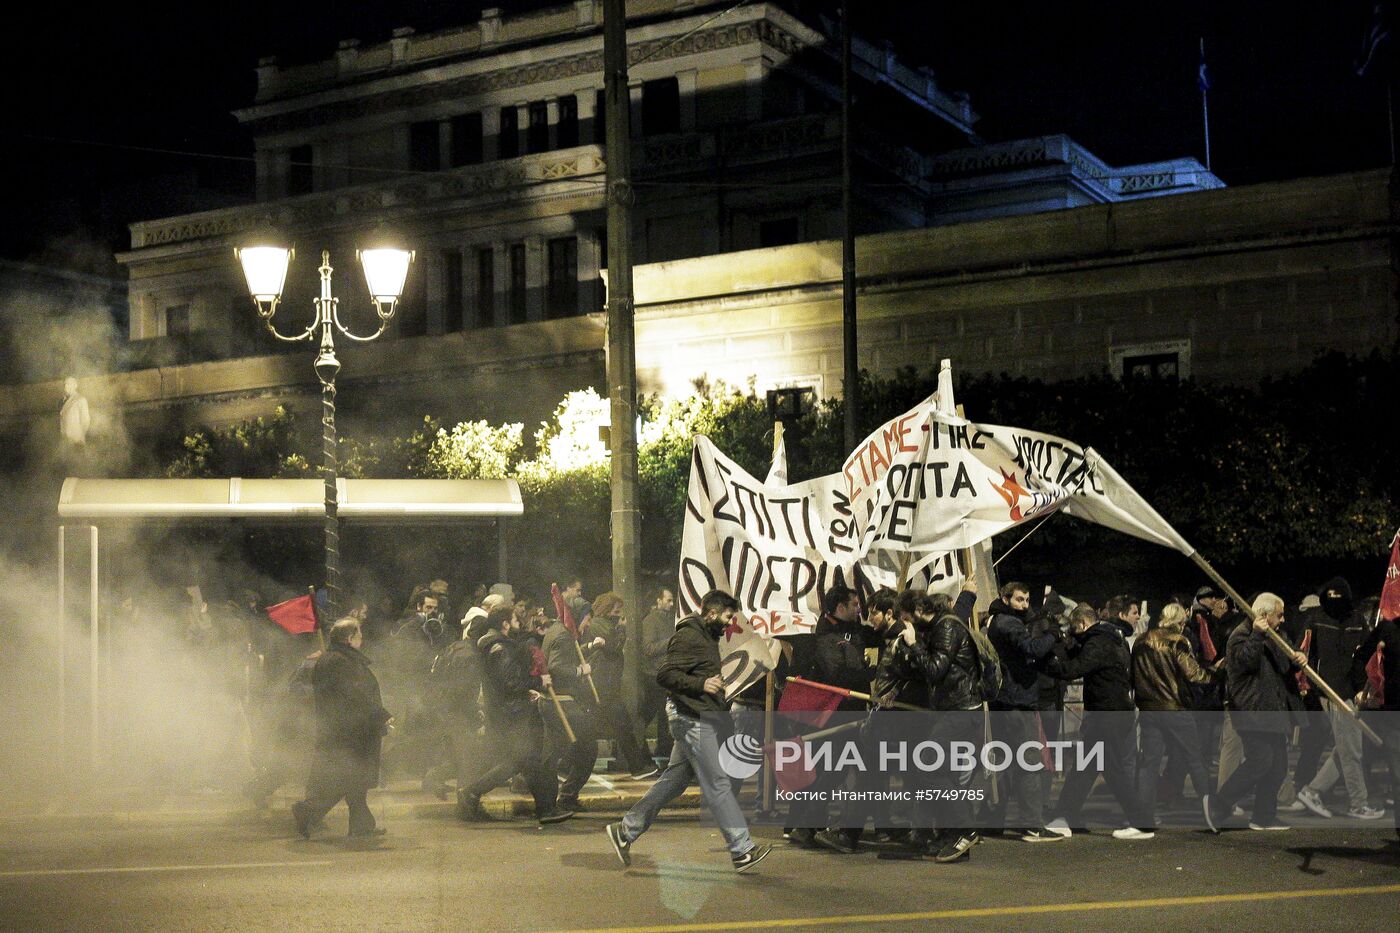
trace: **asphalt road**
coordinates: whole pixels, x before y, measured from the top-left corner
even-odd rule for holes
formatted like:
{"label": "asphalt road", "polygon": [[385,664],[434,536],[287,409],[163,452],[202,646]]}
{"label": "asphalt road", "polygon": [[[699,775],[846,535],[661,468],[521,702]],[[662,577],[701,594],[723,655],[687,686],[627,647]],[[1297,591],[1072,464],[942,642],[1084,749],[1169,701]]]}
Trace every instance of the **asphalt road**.
{"label": "asphalt road", "polygon": [[735,875],[716,831],[694,809],[663,817],[635,847],[632,869],[619,866],[601,830],[609,817],[594,813],[546,830],[525,819],[468,826],[449,819],[419,818],[388,821],[389,835],[373,845],[351,845],[344,837],[345,815],[340,807],[322,836],[307,842],[292,834],[284,816],[202,825],[134,825],[75,829],[9,821],[0,837],[0,930],[521,930],[643,929],[688,930],[794,929],[876,931],[955,925],[959,930],[1244,929],[1391,931],[1400,927],[1400,853],[1388,820],[1375,829],[1295,829],[1286,833],[1166,831],[1150,842],[1123,842],[1095,833],[1052,845],[993,839],[975,848],[971,861],[954,865],[878,860],[872,852],[846,856],[786,848],[772,829],[759,832],[780,847],[750,875]]}

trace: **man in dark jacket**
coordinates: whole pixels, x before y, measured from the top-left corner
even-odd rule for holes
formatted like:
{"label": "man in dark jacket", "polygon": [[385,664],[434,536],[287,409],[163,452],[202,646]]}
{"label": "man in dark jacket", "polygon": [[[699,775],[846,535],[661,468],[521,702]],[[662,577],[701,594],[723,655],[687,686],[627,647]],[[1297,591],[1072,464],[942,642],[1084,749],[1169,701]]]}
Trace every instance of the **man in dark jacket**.
{"label": "man in dark jacket", "polygon": [[587,624],[582,627],[584,654],[593,670],[593,678],[599,694],[598,715],[599,731],[608,735],[613,741],[615,769],[619,762],[634,781],[650,780],[660,774],[637,737],[633,723],[625,707],[623,692],[624,646],[629,633],[622,598],[615,593],[607,592],[597,597],[592,605]]}
{"label": "man in dark jacket", "polygon": [[[1119,614],[1101,622],[1090,606],[1079,606],[1071,614],[1074,642],[1059,659],[1059,676],[1066,682],[1083,678],[1084,713],[1080,742],[1087,748],[1102,745],[1103,777],[1130,825],[1112,832],[1116,839],[1150,840],[1155,834],[1154,820],[1139,803],[1136,781],[1136,727],[1131,690],[1131,660]],[[1057,807],[1058,815],[1046,828],[1067,837],[1074,827],[1082,827],[1082,808],[1100,774],[1086,766],[1070,771],[1063,786]]]}
{"label": "man in dark jacket", "polygon": [[385,831],[377,826],[367,803],[367,791],[379,783],[381,740],[393,718],[382,705],[379,687],[367,657],[359,651],[363,638],[358,620],[348,618],[337,621],[330,631],[328,648],[316,661],[312,675],[317,724],[316,746],[305,799],[293,805],[292,811],[298,832],[309,839],[310,828],[343,798],[349,810],[349,835],[355,837],[382,835]]}
{"label": "man in dark jacket", "polygon": [[630,866],[630,847],[649,828],[660,809],[680,794],[694,781],[699,782],[704,800],[723,835],[736,871],[747,871],[770,853],[771,846],[754,844],[731,785],[731,780],[721,767],[719,744],[728,726],[726,690],[721,673],[719,638],[739,610],[738,601],[724,591],[713,590],[702,598],[698,613],[679,621],[656,679],[668,692],[667,712],[673,738],[673,751],[667,767],[647,793],[620,821],[606,826],[607,836],[623,866]]}
{"label": "man in dark jacket", "polygon": [[[1039,675],[1049,665],[1056,640],[1050,633],[1033,637],[1026,625],[1029,608],[1029,586],[1018,582],[1004,584],[989,609],[992,619],[987,633],[1002,665],[1002,691],[990,705],[994,738],[1015,750],[1039,740],[1040,731],[1036,715]],[[988,816],[1000,825],[1009,807],[1010,798],[1014,793],[1025,828],[1021,835],[1022,840],[1034,842],[1060,841],[1063,837],[1045,830],[1041,781],[1038,772],[1024,767],[1017,756],[1013,755],[1013,765],[1007,773],[1011,786]]]}
{"label": "man in dark jacket", "polygon": [[1263,593],[1253,601],[1254,623],[1241,625],[1230,635],[1226,649],[1227,691],[1230,720],[1243,745],[1244,760],[1214,794],[1203,798],[1202,805],[1206,825],[1215,833],[1240,799],[1253,792],[1254,810],[1249,826],[1255,830],[1281,830],[1290,828],[1276,818],[1277,794],[1287,773],[1287,737],[1292,725],[1290,694],[1284,678],[1306,663],[1306,657],[1297,651],[1283,651],[1266,633],[1271,629],[1277,630],[1286,615],[1283,600],[1271,593]]}
{"label": "man in dark jacket", "polygon": [[656,674],[670,638],[675,630],[675,598],[670,588],[663,588],[656,593],[652,606],[641,622],[641,662],[643,687],[639,701],[639,716],[644,732],[655,722],[657,730],[657,739],[654,754],[656,758],[669,758],[672,742],[665,712],[666,694],[655,681]]}
{"label": "man in dark jacket", "polygon": [[[1378,707],[1382,714],[1368,720],[1376,725],[1384,744],[1384,753],[1389,767],[1392,790],[1400,789],[1400,621],[1381,618],[1354,653],[1349,674],[1349,684],[1359,703],[1368,691],[1367,665],[1379,649],[1381,653],[1381,671],[1384,698]],[[1400,842],[1400,805],[1393,808],[1397,839]]]}
{"label": "man in dark jacket", "polygon": [[563,749],[561,754],[551,753],[551,761],[558,761],[564,778],[559,790],[559,804],[562,808],[578,810],[579,795],[593,771],[597,759],[598,715],[589,681],[594,668],[581,657],[576,636],[558,619],[546,629],[541,648],[546,659],[548,673],[568,717],[575,739],[570,744],[560,729],[552,729],[554,750]]}
{"label": "man in dark jacket", "polygon": [[534,801],[536,816],[541,825],[561,822],[574,816],[574,811],[560,809],[557,804],[558,783],[553,770],[544,763],[543,725],[535,705],[543,698],[540,692],[552,684],[548,674],[537,676],[531,673],[533,658],[528,647],[511,637],[519,626],[510,607],[502,604],[490,611],[486,619],[487,631],[478,642],[483,674],[482,687],[487,736],[495,764],[458,795],[458,813],[463,818],[482,818],[480,797],[519,773],[523,774]]}

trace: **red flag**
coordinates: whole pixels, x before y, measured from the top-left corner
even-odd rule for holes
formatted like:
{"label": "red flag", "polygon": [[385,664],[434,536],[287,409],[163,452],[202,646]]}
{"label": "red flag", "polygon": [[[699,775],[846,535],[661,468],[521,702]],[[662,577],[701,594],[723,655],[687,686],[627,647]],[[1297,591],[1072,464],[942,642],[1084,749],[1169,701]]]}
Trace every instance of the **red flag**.
{"label": "red flag", "polygon": [[[1298,671],[1295,675],[1300,694],[1306,695],[1311,690],[1311,682],[1305,673]],[[1297,650],[1306,656],[1309,652],[1312,639],[1312,629],[1305,631],[1300,644]]]}
{"label": "red flag", "polygon": [[1204,616],[1197,616],[1202,659],[1207,664],[1211,664],[1216,660],[1218,653],[1211,637],[1207,620]]}
{"label": "red flag", "polygon": [[778,711],[786,714],[793,720],[818,729],[824,727],[843,699],[849,695],[849,690],[822,685],[799,678],[789,678],[780,699]]}
{"label": "red flag", "polygon": [[317,625],[314,604],[311,595],[303,595],[268,607],[265,612],[273,622],[291,634],[306,634],[316,631]]}
{"label": "red flag", "polygon": [[1372,706],[1379,708],[1385,703],[1385,695],[1384,656],[1385,642],[1380,642],[1372,656],[1366,664],[1367,686]]}
{"label": "red flag", "polygon": [[1400,531],[1393,540],[1391,554],[1381,594],[1380,614],[1384,619],[1393,620],[1400,616]]}
{"label": "red flag", "polygon": [[578,638],[578,630],[576,621],[567,605],[557,584],[551,584],[551,593],[556,611],[557,618],[562,622],[571,635]]}
{"label": "red flag", "polygon": [[528,646],[532,657],[531,676],[537,677],[542,676],[548,673],[548,666],[546,656],[540,647],[532,641],[528,641]]}

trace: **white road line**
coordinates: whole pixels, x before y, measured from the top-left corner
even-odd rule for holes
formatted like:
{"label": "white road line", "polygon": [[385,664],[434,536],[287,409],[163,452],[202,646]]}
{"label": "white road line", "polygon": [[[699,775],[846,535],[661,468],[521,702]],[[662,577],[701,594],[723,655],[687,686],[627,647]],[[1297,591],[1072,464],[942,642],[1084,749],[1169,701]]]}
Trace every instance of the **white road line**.
{"label": "white road line", "polygon": [[282,868],[302,866],[324,866],[336,864],[330,860],[323,861],[301,861],[201,864],[154,866],[137,866],[98,868],[42,869],[10,871],[0,871],[0,878],[11,878],[45,876],[111,874],[122,873],[140,873],[174,871],[223,870],[264,868]]}
{"label": "white road line", "polygon": [[595,774],[590,776],[589,782],[599,784],[606,788],[607,790],[616,792],[615,786],[610,780],[603,776]]}

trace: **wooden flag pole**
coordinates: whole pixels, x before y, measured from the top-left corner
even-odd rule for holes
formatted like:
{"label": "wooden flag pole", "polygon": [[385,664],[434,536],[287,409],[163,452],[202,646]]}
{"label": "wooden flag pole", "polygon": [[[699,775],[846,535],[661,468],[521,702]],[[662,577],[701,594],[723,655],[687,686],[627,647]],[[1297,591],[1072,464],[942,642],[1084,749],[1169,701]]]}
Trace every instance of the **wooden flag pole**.
{"label": "wooden flag pole", "polygon": [[[587,681],[595,703],[601,706],[601,700],[592,676],[591,671],[584,675]],[[588,665],[576,636],[575,641],[575,646],[581,666]]]}
{"label": "wooden flag pole", "polygon": [[798,677],[787,677],[785,683],[796,683],[868,702],[874,702],[882,706],[887,706],[905,710],[925,712],[931,711],[927,708],[892,700],[888,701],[878,700],[870,694],[836,687]]}
{"label": "wooden flag pole", "polygon": [[559,717],[567,737],[570,744],[577,743],[577,738],[564,711],[560,700],[551,683],[546,687],[547,693],[553,704]]}
{"label": "wooden flag pole", "polygon": [[[1328,699],[1355,718],[1362,732],[1377,745],[1382,745],[1382,740],[1360,716],[1360,712],[1338,694],[1310,665],[1304,664],[1302,670],[1309,680],[1319,688]],[[1198,553],[1193,551],[1188,557],[1225,592],[1252,623],[1255,618],[1251,605]],[[1291,654],[1296,650],[1272,628],[1268,628],[1266,633],[1276,645]]]}

